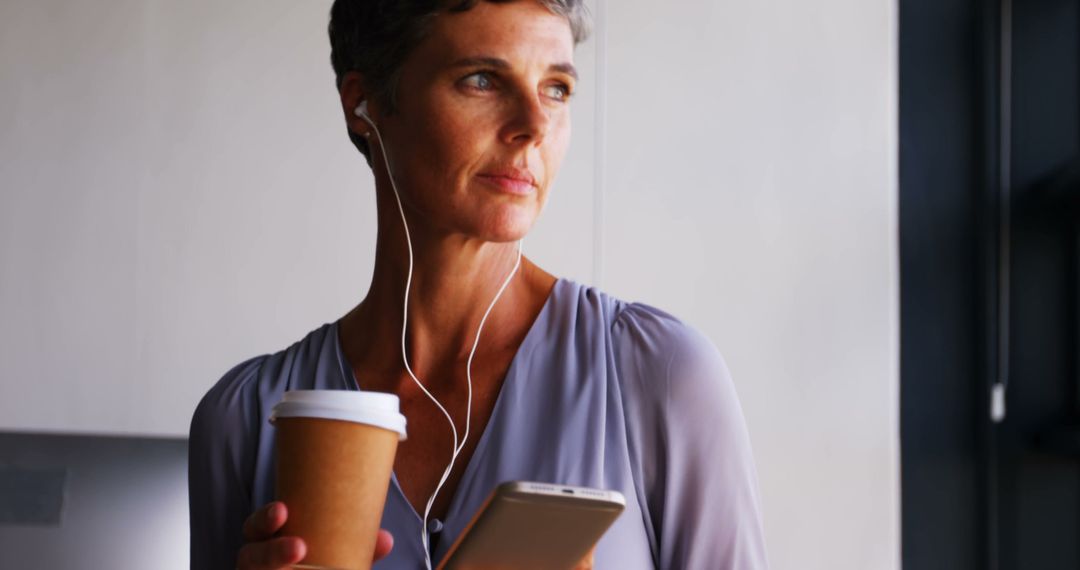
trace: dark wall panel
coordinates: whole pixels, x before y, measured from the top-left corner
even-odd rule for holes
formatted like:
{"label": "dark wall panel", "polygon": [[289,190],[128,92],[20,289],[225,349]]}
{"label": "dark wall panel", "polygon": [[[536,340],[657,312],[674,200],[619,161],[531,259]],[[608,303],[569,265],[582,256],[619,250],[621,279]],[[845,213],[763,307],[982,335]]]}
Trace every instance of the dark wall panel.
{"label": "dark wall panel", "polygon": [[978,109],[971,103],[977,98],[977,20],[972,17],[974,2],[960,0],[900,2],[900,186],[901,327],[902,537],[904,568],[924,570],[957,570],[978,568],[980,545],[978,533],[979,502],[976,416],[978,334],[974,325],[978,314],[977,277],[977,220],[973,206],[976,195]]}

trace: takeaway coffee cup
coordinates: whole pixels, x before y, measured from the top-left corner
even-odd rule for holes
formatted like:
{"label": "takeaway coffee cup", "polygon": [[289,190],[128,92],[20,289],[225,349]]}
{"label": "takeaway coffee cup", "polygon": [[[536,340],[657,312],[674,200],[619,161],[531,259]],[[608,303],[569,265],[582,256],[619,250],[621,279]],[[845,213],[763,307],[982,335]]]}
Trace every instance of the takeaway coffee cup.
{"label": "takeaway coffee cup", "polygon": [[383,393],[337,390],[286,391],[282,401],[273,408],[270,420],[276,427],[277,463],[276,495],[288,508],[288,520],[279,535],[303,537],[307,545],[307,556],[295,568],[346,570],[369,570],[371,564],[398,443],[406,437],[406,419],[400,412],[397,395]]}

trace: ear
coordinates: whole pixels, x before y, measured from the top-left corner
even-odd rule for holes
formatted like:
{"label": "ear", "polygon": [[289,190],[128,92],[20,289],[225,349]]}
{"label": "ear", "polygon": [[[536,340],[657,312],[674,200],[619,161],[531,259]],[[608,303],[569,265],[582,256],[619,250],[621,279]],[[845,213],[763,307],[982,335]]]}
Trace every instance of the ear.
{"label": "ear", "polygon": [[350,131],[366,138],[371,136],[372,127],[368,123],[355,114],[355,110],[362,102],[367,101],[368,109],[368,114],[372,119],[377,121],[377,110],[368,93],[364,88],[363,76],[358,72],[346,72],[343,77],[339,92],[343,112],[346,123]]}

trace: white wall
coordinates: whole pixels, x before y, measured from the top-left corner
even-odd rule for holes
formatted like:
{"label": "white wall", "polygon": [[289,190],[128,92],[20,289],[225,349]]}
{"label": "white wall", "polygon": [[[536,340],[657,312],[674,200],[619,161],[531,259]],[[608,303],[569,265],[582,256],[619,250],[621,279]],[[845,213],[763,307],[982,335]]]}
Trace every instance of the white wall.
{"label": "white wall", "polygon": [[[574,105],[574,141],[544,219],[525,244],[529,254],[554,272],[665,308],[701,328],[718,343],[735,375],[756,450],[772,561],[776,569],[894,569],[899,567],[896,212],[896,8],[891,0],[756,1],[593,1],[598,33],[576,55],[584,79]],[[113,0],[90,4],[68,0],[11,0],[0,6],[0,429],[182,436],[197,398],[231,365],[249,356],[282,348],[319,324],[336,319],[364,295],[373,252],[372,182],[366,166],[348,142],[337,106],[325,29],[329,2]]]}
{"label": "white wall", "polygon": [[607,99],[604,282],[615,294],[653,302],[701,327],[719,345],[731,368],[746,414],[758,462],[772,561],[777,569],[897,569],[899,557],[897,159],[896,13],[892,2],[879,0],[803,0],[656,2],[645,0],[607,1]]}

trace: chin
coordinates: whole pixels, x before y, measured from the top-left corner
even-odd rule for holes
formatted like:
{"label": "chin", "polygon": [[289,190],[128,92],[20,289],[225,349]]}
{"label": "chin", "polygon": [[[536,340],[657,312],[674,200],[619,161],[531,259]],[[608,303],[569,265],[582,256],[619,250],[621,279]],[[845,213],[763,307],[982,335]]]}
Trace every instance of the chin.
{"label": "chin", "polygon": [[506,243],[515,242],[524,238],[528,232],[528,229],[503,228],[493,229],[479,233],[479,237],[486,241],[496,243]]}
{"label": "chin", "polygon": [[476,234],[486,241],[500,243],[517,241],[525,237],[527,233],[531,230],[537,219],[537,212],[531,209],[517,207],[501,209],[481,227],[477,228]]}
{"label": "chin", "polygon": [[499,224],[493,227],[490,226],[479,232],[485,241],[500,243],[513,242],[523,239],[532,228],[532,219],[527,223]]}

